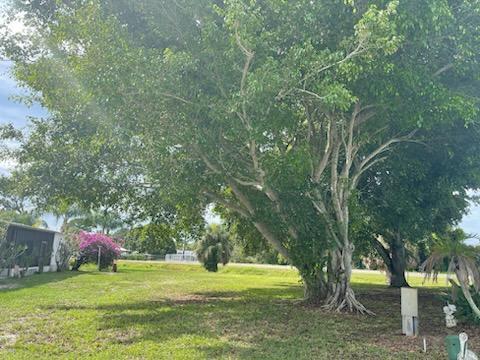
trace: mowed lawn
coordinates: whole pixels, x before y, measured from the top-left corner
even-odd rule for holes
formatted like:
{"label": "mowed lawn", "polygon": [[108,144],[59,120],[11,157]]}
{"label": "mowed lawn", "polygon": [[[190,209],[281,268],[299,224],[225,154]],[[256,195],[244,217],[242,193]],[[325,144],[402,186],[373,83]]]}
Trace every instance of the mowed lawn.
{"label": "mowed lawn", "polygon": [[[407,338],[401,335],[400,304],[399,290],[387,289],[384,275],[364,273],[354,275],[354,284],[359,297],[377,316],[373,317],[326,313],[320,309],[304,306],[301,302],[302,288],[296,271],[292,269],[228,265],[216,273],[209,273],[196,265],[189,265],[124,261],[120,263],[118,273],[97,272],[92,266],[77,273],[71,272],[36,275],[24,279],[0,281],[0,359],[237,359],[446,359],[443,341],[445,335],[465,330],[470,334],[473,349],[479,351],[480,333],[475,327],[461,326],[452,332],[445,328],[440,293],[446,289],[435,287],[420,288],[420,315],[421,337]],[[410,277],[413,285],[421,285],[421,277]],[[423,336],[427,341],[427,354],[422,353]]]}

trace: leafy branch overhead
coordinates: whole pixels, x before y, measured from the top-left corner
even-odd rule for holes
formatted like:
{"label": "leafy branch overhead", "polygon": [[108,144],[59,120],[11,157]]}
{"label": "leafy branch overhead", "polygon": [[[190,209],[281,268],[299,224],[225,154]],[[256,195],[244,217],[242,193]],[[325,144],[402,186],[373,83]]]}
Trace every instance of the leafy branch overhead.
{"label": "leafy branch overhead", "polygon": [[436,1],[329,2],[325,1],[222,1],[194,0],[117,1],[47,2],[52,6],[38,7],[29,2],[17,1],[10,16],[21,15],[36,30],[19,37],[6,33],[2,52],[15,61],[14,76],[37,96],[52,116],[35,122],[16,155],[40,202],[53,203],[66,200],[100,208],[114,209],[138,218],[172,214],[176,222],[188,217],[198,222],[206,205],[212,202],[237,215],[298,269],[303,279],[307,301],[324,304],[331,310],[369,312],[358,302],[350,285],[354,240],[350,233],[351,204],[356,200],[362,178],[375,177],[375,171],[394,153],[399,153],[407,143],[421,153],[423,136],[441,124],[447,133],[450,126],[472,126],[478,117],[478,40],[479,10],[469,0],[453,5]]}

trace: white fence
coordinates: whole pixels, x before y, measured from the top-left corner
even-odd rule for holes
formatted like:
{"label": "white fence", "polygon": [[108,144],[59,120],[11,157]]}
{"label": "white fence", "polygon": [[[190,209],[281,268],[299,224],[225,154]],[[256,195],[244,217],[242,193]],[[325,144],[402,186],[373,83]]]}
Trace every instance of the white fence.
{"label": "white fence", "polygon": [[176,262],[198,262],[197,256],[193,254],[166,254],[165,257],[165,261]]}

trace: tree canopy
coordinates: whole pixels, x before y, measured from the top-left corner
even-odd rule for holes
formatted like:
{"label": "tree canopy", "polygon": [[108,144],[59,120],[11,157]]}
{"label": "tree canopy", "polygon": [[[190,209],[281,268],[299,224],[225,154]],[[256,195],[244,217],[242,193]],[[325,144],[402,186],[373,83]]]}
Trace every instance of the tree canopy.
{"label": "tree canopy", "polygon": [[11,17],[21,17],[34,31],[4,35],[3,52],[15,62],[14,75],[19,82],[32,90],[32,96],[50,111],[51,117],[33,122],[30,134],[23,141],[17,158],[39,192],[38,197],[53,202],[65,199],[125,211],[139,216],[173,214],[176,218],[199,213],[212,201],[241,216],[301,272],[309,302],[325,301],[327,309],[367,311],[356,299],[349,283],[354,244],[349,232],[351,203],[357,195],[359,182],[402,143],[416,140],[420,129],[427,134],[443,124],[476,125],[478,114],[479,34],[480,7],[477,1],[337,1],[216,0],[142,1],[36,2],[14,0]]}
{"label": "tree canopy", "polygon": [[176,253],[176,244],[174,240],[175,233],[171,227],[167,224],[153,224],[153,223],[134,228],[127,232],[124,237],[125,241],[124,247],[125,247],[129,250],[158,255],[162,255],[163,256],[167,254]]}
{"label": "tree canopy", "polygon": [[378,251],[391,275],[391,286],[401,287],[407,284],[404,275],[407,260],[406,245],[422,245],[433,232],[442,232],[447,228],[458,224],[468,210],[471,200],[476,200],[469,190],[478,188],[480,181],[479,132],[477,127],[466,127],[458,123],[440,125],[428,132],[420,132],[417,137],[418,143],[404,145],[397,151],[393,153],[375,169],[367,174],[360,185],[359,201],[365,214],[363,228],[361,233]]}

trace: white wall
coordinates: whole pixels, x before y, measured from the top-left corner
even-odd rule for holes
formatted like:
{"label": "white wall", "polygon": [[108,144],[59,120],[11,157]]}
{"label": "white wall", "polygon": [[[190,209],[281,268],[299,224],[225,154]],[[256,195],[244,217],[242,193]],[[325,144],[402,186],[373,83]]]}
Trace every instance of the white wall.
{"label": "white wall", "polygon": [[[55,233],[54,238],[52,251],[49,269],[49,271],[53,271],[51,272],[57,271],[56,254],[59,248],[60,243],[64,240],[63,234],[59,233]],[[48,270],[43,270],[46,271]]]}

